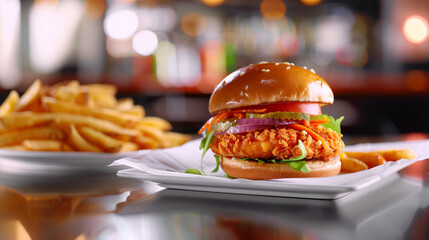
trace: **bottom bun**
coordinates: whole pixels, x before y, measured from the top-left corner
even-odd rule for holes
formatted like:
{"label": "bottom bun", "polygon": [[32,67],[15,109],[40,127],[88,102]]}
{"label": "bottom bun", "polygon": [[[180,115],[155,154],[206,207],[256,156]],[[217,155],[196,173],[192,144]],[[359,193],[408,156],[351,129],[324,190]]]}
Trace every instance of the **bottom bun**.
{"label": "bottom bun", "polygon": [[341,163],[339,157],[333,158],[328,161],[312,160],[307,162],[307,166],[310,172],[304,173],[298,170],[295,170],[286,164],[274,163],[265,163],[261,165],[255,161],[249,161],[237,160],[231,157],[221,156],[220,159],[220,164],[225,173],[234,178],[242,178],[256,180],[283,178],[293,178],[316,177],[325,177],[338,175],[341,169]]}

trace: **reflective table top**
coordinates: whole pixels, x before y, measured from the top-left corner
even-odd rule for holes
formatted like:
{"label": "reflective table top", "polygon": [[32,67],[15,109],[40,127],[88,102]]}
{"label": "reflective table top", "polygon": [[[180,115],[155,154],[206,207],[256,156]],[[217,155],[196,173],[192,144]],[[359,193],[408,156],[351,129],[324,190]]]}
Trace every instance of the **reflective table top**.
{"label": "reflective table top", "polygon": [[429,161],[422,161],[410,166],[374,185],[336,200],[323,200],[245,195],[164,189],[152,183],[117,177],[114,172],[94,173],[89,172],[60,176],[45,176],[30,174],[0,173],[0,239],[193,239],[429,239]]}

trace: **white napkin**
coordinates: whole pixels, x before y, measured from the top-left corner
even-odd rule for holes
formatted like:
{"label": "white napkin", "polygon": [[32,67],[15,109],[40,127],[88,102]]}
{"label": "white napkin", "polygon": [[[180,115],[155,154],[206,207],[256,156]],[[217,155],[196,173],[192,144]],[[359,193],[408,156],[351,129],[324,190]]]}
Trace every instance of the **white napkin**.
{"label": "white napkin", "polygon": [[[231,179],[227,177],[220,167],[217,173],[210,172],[216,167],[216,161],[211,150],[208,151],[203,160],[203,168],[207,176],[183,173],[188,169],[197,169],[201,171],[201,157],[202,151],[198,149],[201,139],[196,139],[185,144],[179,147],[155,150],[142,154],[124,158],[115,161],[109,166],[125,166],[142,171],[143,173],[161,176],[172,176],[190,178],[209,178],[218,180],[239,181],[246,182],[252,180],[242,179]],[[408,148],[414,151],[418,157],[414,160],[408,160],[404,159],[394,162],[390,162],[365,171],[347,174],[341,174],[337,176],[316,178],[290,178],[270,180],[269,181],[299,184],[326,185],[330,185],[357,184],[363,180],[368,181],[369,178],[383,178],[417,161],[429,158],[429,139],[423,141],[401,142],[396,142],[369,144],[362,144],[346,147],[344,151],[368,151],[380,149],[391,149]]]}

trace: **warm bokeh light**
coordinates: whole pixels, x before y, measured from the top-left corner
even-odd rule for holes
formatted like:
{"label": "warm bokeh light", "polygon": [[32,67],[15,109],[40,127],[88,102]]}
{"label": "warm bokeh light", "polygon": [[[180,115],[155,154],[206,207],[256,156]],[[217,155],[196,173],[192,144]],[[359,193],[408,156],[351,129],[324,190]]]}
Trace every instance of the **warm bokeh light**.
{"label": "warm bokeh light", "polygon": [[34,0],[34,4],[38,4],[46,2],[53,3],[58,3],[58,0]]}
{"label": "warm bokeh light", "polygon": [[95,18],[99,18],[103,15],[106,8],[106,4],[104,0],[87,0],[85,3],[86,12],[89,17]]}
{"label": "warm bokeh light", "polygon": [[107,38],[106,41],[106,50],[109,55],[110,56],[116,58],[121,58],[130,57],[134,55],[131,42],[131,39],[123,39]]}
{"label": "warm bokeh light", "polygon": [[20,50],[21,50],[19,37],[21,29],[21,5],[19,0],[0,0],[0,70],[0,86],[7,88],[15,88],[20,82]]}
{"label": "warm bokeh light", "polygon": [[132,42],[132,46],[134,50],[135,51],[139,54],[145,56],[151,55],[151,54],[155,52],[158,46],[158,40],[157,35],[153,32],[148,30],[144,30],[139,32],[134,35]]}
{"label": "warm bokeh light", "polygon": [[285,3],[281,0],[265,0],[263,1],[262,1],[260,6],[260,10],[264,18],[276,20],[275,19],[283,18],[286,12],[286,7]]}
{"label": "warm bokeh light", "polygon": [[428,38],[429,34],[429,25],[426,19],[422,17],[417,15],[415,15],[408,17],[405,21],[403,27],[403,31],[404,35],[408,41],[412,43],[417,44],[424,42]]}
{"label": "warm bokeh light", "polygon": [[202,2],[206,5],[211,7],[215,7],[220,5],[225,1],[223,0],[202,0]]}
{"label": "warm bokeh light", "polygon": [[207,22],[206,18],[202,15],[198,13],[191,13],[184,16],[181,21],[181,26],[183,31],[187,34],[191,36],[198,36],[200,35],[206,30],[207,26]]}
{"label": "warm bokeh light", "polygon": [[135,12],[128,10],[121,10],[107,15],[104,22],[104,28],[106,35],[112,38],[119,39],[125,39],[131,37],[137,29],[138,25],[138,18]]}
{"label": "warm bokeh light", "polygon": [[405,78],[408,89],[412,90],[413,91],[420,92],[426,90],[428,87],[428,80],[429,82],[428,74],[425,72],[421,70],[411,70],[413,71],[409,71],[406,75]]}
{"label": "warm bokeh light", "polygon": [[314,6],[319,4],[322,0],[299,0],[305,5],[310,6]]}
{"label": "warm bokeh light", "polygon": [[29,22],[29,58],[31,66],[37,72],[48,74],[56,72],[65,64],[72,53],[74,44],[76,40],[77,33],[81,19],[84,13],[83,2],[79,1],[59,1],[58,3],[54,1],[43,1],[34,4],[30,10],[28,24]]}
{"label": "warm bokeh light", "polygon": [[287,32],[279,36],[278,41],[277,43],[279,52],[285,57],[289,57],[293,56],[298,53],[300,48],[300,44],[296,34]]}

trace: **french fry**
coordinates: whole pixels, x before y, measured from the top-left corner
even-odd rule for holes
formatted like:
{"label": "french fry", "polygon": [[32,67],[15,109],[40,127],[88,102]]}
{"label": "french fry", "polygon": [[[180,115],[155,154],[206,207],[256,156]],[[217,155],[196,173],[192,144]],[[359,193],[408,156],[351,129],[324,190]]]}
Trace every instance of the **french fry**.
{"label": "french fry", "polygon": [[133,108],[124,110],[121,110],[121,112],[132,115],[139,117],[144,117],[145,115],[145,111],[143,107],[141,106],[134,106]]}
{"label": "french fry", "polygon": [[157,117],[146,117],[140,121],[139,125],[144,125],[157,128],[163,131],[167,131],[172,129],[172,128],[171,124],[167,121],[161,118]]}
{"label": "french fry", "polygon": [[133,99],[129,98],[122,98],[117,101],[116,108],[117,109],[121,111],[129,110],[133,108],[134,107],[134,103]]}
{"label": "french fry", "polygon": [[121,134],[133,136],[138,135],[138,131],[131,129],[125,128],[113,123],[103,119],[98,119],[93,117],[85,116],[63,113],[39,113],[24,112],[20,113],[13,113],[0,119],[0,129],[15,129],[34,126],[48,123],[54,121],[58,123],[70,124],[88,126],[101,131],[111,133]]}
{"label": "french fry", "polygon": [[0,129],[4,131],[5,130],[11,130],[28,127],[32,127],[41,125],[49,123],[54,121],[54,116],[51,114],[37,114],[30,112],[14,112],[4,117],[0,118]]}
{"label": "french fry", "polygon": [[340,156],[341,164],[341,171],[346,172],[356,172],[368,169],[368,165],[362,161],[358,159],[350,157],[349,158],[346,154],[342,153]]}
{"label": "french fry", "polygon": [[417,157],[415,153],[412,150],[408,149],[393,149],[389,150],[385,150],[373,151],[375,153],[381,154],[386,160],[387,161],[396,161],[402,159],[407,159],[412,160],[416,158]]}
{"label": "french fry", "polygon": [[135,123],[141,119],[133,115],[123,113],[119,111],[113,109],[99,108],[92,108],[72,103],[65,102],[61,101],[57,101],[55,98],[43,97],[42,102],[46,107],[48,111],[55,113],[67,113],[86,116],[89,116],[101,119],[107,120],[122,126],[129,126],[134,123]]}
{"label": "french fry", "polygon": [[348,157],[357,159],[367,164],[368,168],[372,168],[382,164],[386,163],[386,161],[382,155],[378,153],[370,152],[344,152],[347,156]]}
{"label": "french fry", "polygon": [[115,95],[117,91],[116,87],[112,85],[102,84],[90,84],[86,86],[85,85],[84,89],[87,89],[92,106],[97,107],[113,108],[116,106],[117,102]]}
{"label": "french fry", "polygon": [[170,147],[179,146],[191,140],[189,135],[184,135],[179,133],[171,132],[166,132],[165,135],[165,137],[167,144],[165,144],[166,147]]}
{"label": "french fry", "polygon": [[137,150],[138,146],[135,144],[130,142],[126,142],[118,140],[107,135],[102,132],[89,127],[82,127],[78,129],[78,130],[84,138],[88,139],[90,142],[97,145],[104,150],[108,152],[115,152],[130,151]]}
{"label": "french fry", "polygon": [[19,101],[19,95],[16,90],[12,90],[9,94],[8,96],[2,104],[1,103],[0,110],[0,117],[6,116],[14,110]]}
{"label": "french fry", "polygon": [[69,114],[54,114],[55,121],[64,123],[77,125],[88,126],[99,131],[108,133],[128,135],[133,136],[138,135],[138,131],[131,129],[125,128],[113,123],[106,120],[85,116]]}
{"label": "french fry", "polygon": [[71,102],[82,105],[87,105],[89,100],[89,95],[88,91],[84,91],[80,86],[80,84],[76,81],[72,81],[66,84],[60,84],[56,86],[53,87],[50,92],[52,92],[51,95],[55,98],[59,100],[67,102]]}
{"label": "french fry", "polygon": [[75,148],[79,151],[94,152],[102,152],[102,150],[100,148],[93,144],[89,142],[84,138],[80,135],[75,126],[73,125],[74,124],[70,125],[70,131],[69,140],[74,148]]}
{"label": "french fry", "polygon": [[25,140],[23,141],[23,145],[27,150],[34,151],[66,151],[66,150],[70,151],[70,147],[65,144],[65,143],[59,140],[47,140],[41,139],[43,140]]}
{"label": "french fry", "polygon": [[154,139],[152,138],[141,135],[135,137],[133,137],[132,142],[136,143],[140,148],[141,149],[154,149],[158,148],[160,144]]}
{"label": "french fry", "polygon": [[37,101],[40,97],[41,90],[42,88],[42,84],[41,82],[38,78],[37,80],[33,82],[33,83],[22,96],[17,104],[15,108],[15,111],[22,111],[27,109],[28,108]]}
{"label": "french fry", "polygon": [[163,148],[167,146],[167,144],[165,140],[164,139],[165,136],[163,131],[160,130],[160,129],[145,125],[144,125],[141,124],[135,127],[139,130],[140,130],[143,135],[154,139],[158,142],[159,142],[161,147]]}
{"label": "french fry", "polygon": [[19,130],[10,131],[0,134],[0,147],[11,145],[15,145],[20,143],[25,140],[30,139],[44,139],[59,140],[63,140],[65,137],[64,133],[60,129],[56,127],[36,127],[38,128],[17,129]]}
{"label": "french fry", "polygon": [[8,150],[21,151],[26,151],[27,149],[22,145],[10,145],[12,146],[8,146],[0,147],[0,149]]}

